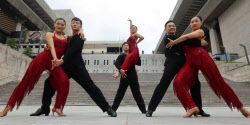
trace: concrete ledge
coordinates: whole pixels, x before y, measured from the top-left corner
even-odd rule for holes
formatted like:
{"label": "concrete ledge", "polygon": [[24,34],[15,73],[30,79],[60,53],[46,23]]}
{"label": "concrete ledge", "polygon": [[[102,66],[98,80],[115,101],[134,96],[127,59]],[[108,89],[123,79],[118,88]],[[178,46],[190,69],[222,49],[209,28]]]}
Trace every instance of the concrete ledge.
{"label": "concrete ledge", "polygon": [[0,43],[0,85],[2,85],[9,82],[16,81],[20,81],[25,73],[29,65],[32,60],[31,58],[9,47]]}
{"label": "concrete ledge", "polygon": [[250,82],[250,65],[245,64],[247,63],[238,62],[234,62],[226,63],[222,61],[215,61],[217,65],[218,69],[219,67],[220,72],[223,77],[235,82]]}

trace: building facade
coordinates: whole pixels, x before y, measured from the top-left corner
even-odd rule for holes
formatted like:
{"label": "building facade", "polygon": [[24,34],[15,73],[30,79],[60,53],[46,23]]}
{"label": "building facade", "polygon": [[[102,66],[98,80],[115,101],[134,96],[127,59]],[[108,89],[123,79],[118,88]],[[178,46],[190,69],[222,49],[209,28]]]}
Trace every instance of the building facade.
{"label": "building facade", "polygon": [[[213,55],[220,54],[224,54],[226,49],[227,53],[233,54],[237,54],[240,58],[246,56],[243,47],[239,44],[246,46],[247,50],[250,50],[250,41],[248,37],[250,33],[250,12],[248,7],[250,6],[250,0],[178,0],[174,10],[170,18],[170,20],[174,21],[177,27],[177,31],[176,35],[180,36],[180,35],[189,33],[191,30],[189,23],[192,17],[199,15],[203,18],[205,32],[207,39],[208,37],[209,45],[206,50]],[[164,30],[155,50],[156,53],[164,53],[163,39],[165,35]]]}
{"label": "building facade", "polygon": [[[89,73],[115,73],[118,71],[114,64],[115,61],[119,55],[120,54],[82,54],[83,57],[85,65]],[[141,59],[141,66],[136,66],[136,68],[138,71],[138,73],[163,73],[165,60],[166,59],[164,54],[142,54],[140,55]]]}
{"label": "building facade", "polygon": [[[22,39],[21,39],[20,43],[23,43],[24,39],[23,38],[25,35],[23,31],[43,31],[48,32],[53,31],[53,27],[55,19],[62,16],[68,20],[66,21],[70,21],[68,19],[74,17],[73,11],[69,10],[52,10],[44,0],[1,0],[0,3],[0,42],[5,44],[7,39],[10,38],[16,38],[19,43],[20,35]],[[71,28],[72,27],[67,27],[64,31],[65,34],[69,34],[72,33]],[[66,15],[62,15],[61,16],[60,11],[63,13],[67,12],[67,14]],[[70,22],[66,23],[70,24]]]}

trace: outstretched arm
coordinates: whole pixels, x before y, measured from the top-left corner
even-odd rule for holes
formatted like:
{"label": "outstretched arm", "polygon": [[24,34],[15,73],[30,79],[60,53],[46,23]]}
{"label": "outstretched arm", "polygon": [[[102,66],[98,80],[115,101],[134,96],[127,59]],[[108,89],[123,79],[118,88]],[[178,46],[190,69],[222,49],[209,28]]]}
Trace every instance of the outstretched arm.
{"label": "outstretched arm", "polygon": [[177,39],[173,41],[174,40],[169,39],[170,41],[166,46],[166,47],[170,47],[170,48],[175,44],[182,42],[188,39],[202,39],[204,36],[204,31],[200,29],[198,30],[197,30],[188,34],[184,35],[183,35]]}
{"label": "outstretched arm", "polygon": [[130,29],[130,33],[132,36],[131,30],[133,23],[132,25],[132,20],[130,19],[127,20],[130,22],[130,26],[129,31]]}

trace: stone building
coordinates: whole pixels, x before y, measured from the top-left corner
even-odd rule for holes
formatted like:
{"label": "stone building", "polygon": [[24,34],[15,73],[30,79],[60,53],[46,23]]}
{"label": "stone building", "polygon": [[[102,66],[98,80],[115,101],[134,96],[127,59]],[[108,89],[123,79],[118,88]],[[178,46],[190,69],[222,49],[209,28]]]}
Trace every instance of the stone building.
{"label": "stone building", "polygon": [[[208,37],[209,45],[206,50],[213,55],[220,54],[224,54],[224,46],[227,53],[234,54],[238,54],[239,58],[244,57],[245,53],[243,49],[239,44],[242,44],[246,46],[247,50],[250,50],[250,42],[249,38],[250,30],[250,10],[249,12],[250,0],[178,0],[174,10],[171,15],[170,19],[174,21],[177,27],[177,31],[176,35],[181,36],[179,35],[185,34],[191,32],[191,27],[190,29],[189,23],[192,17],[196,15],[200,15],[203,19],[205,28],[205,32],[207,39]],[[156,53],[164,53],[163,39],[165,35],[164,30],[155,50]],[[246,60],[239,59],[246,62]]]}

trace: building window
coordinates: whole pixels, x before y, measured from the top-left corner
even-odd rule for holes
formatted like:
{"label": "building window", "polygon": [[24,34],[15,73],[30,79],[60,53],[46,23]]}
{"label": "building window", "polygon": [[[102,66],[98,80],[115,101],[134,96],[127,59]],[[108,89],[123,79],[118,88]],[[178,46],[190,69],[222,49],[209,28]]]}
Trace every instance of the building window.
{"label": "building window", "polygon": [[104,66],[105,64],[105,59],[104,61]]}
{"label": "building window", "polygon": [[164,60],[162,58],[162,65],[164,65]]}
{"label": "building window", "polygon": [[154,65],[154,60],[152,60],[152,65]]}
{"label": "building window", "polygon": [[88,66],[89,64],[89,59],[88,61]]}
{"label": "building window", "polygon": [[96,65],[96,60],[94,60],[94,65]]}
{"label": "building window", "polygon": [[154,73],[154,70],[151,71]]}
{"label": "building window", "polygon": [[115,60],[113,60],[113,65],[115,65]]}
{"label": "building window", "polygon": [[108,73],[108,70],[106,70],[106,73]]}
{"label": "building window", "polygon": [[155,60],[155,65],[157,65],[157,60]]}
{"label": "building window", "polygon": [[96,70],[96,73],[98,73],[98,70]]}
{"label": "building window", "polygon": [[145,65],[147,65],[147,58],[145,61]]}
{"label": "building window", "polygon": [[97,65],[99,65],[99,60],[97,60]]}
{"label": "building window", "polygon": [[107,66],[108,64],[108,59],[107,61]]}
{"label": "building window", "polygon": [[145,72],[143,69],[143,74]]}
{"label": "building window", "polygon": [[103,73],[105,73],[105,70],[103,70]]}
{"label": "building window", "polygon": [[115,71],[118,72],[118,70]]}
{"label": "building window", "polygon": [[156,71],[155,69],[156,73],[158,73],[157,69]]}
{"label": "building window", "polygon": [[146,73],[148,73],[148,70],[146,70]]}
{"label": "building window", "polygon": [[93,70],[93,73],[95,73],[95,70]]}
{"label": "building window", "polygon": [[144,65],[144,60],[142,60],[142,65]]}
{"label": "building window", "polygon": [[113,73],[115,73],[115,70],[113,70]]}

